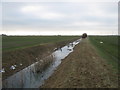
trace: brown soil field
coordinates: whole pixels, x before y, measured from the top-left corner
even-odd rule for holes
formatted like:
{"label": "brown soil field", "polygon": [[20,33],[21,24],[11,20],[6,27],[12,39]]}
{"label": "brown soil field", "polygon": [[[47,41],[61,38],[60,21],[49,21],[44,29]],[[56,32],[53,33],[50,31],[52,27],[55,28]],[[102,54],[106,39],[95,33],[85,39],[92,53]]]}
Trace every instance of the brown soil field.
{"label": "brown soil field", "polygon": [[100,56],[99,55],[94,47],[90,42],[88,38],[86,39],[84,39],[75,47],[73,52],[65,58],[62,62],[58,67],[51,77],[45,81],[44,85],[39,88],[118,88],[118,72],[117,70],[113,70],[112,66],[108,64],[109,63]]}
{"label": "brown soil field", "polygon": [[[54,43],[44,44],[42,45],[31,47],[26,48],[22,49],[12,50],[14,51],[3,52],[2,57],[2,67],[5,68],[5,73],[2,74],[2,78],[3,80],[17,72],[21,70],[35,62],[37,62],[37,60],[39,60],[51,54],[54,50],[54,48],[57,48],[62,47],[67,44],[77,39],[72,39],[74,40],[70,40]],[[11,70],[10,67],[13,65],[17,65],[16,69],[15,70]],[[20,64],[21,63],[24,65],[20,66]]]}

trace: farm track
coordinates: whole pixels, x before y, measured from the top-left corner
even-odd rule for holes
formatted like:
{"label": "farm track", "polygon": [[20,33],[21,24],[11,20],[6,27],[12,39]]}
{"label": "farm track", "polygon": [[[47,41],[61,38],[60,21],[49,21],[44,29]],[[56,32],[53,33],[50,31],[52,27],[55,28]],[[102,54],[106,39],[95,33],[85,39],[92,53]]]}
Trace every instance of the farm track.
{"label": "farm track", "polygon": [[118,79],[117,70],[113,70],[112,66],[107,63],[106,60],[105,60],[98,55],[94,47],[90,43],[88,39],[84,39],[83,41],[74,48],[74,52],[73,52],[67,57],[62,61],[61,65],[58,66],[58,68],[48,80],[46,80],[44,85],[40,87],[45,88],[117,88],[118,86]]}

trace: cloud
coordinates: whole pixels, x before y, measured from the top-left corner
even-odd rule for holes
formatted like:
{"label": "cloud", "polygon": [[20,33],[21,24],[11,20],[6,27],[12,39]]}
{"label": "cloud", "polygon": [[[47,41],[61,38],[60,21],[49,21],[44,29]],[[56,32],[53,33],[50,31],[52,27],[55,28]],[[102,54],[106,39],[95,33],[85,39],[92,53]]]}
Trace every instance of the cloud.
{"label": "cloud", "polygon": [[77,34],[77,32],[92,32],[95,34],[94,32],[98,32],[97,34],[101,32],[102,31],[106,33],[114,31],[116,32],[117,30],[118,19],[117,18],[118,12],[117,7],[117,3],[110,3],[112,2],[106,3],[68,3],[64,2],[58,3],[54,2],[50,3],[42,3],[44,2],[38,3],[14,3],[16,2],[12,3],[6,2],[7,3],[3,3],[3,19],[2,17],[3,24],[3,28],[7,33],[12,34],[12,32],[15,32],[17,34],[22,34],[26,31],[27,32],[29,31],[28,35],[29,34],[36,34],[37,32],[41,34],[44,34],[49,32],[49,34],[58,34],[63,34],[64,31],[64,34]]}
{"label": "cloud", "polygon": [[25,15],[32,16],[39,19],[59,19],[64,17],[65,15],[57,12],[51,11],[49,11],[49,7],[39,6],[25,6],[21,8],[21,12],[25,14]]}
{"label": "cloud", "polygon": [[97,26],[101,25],[101,23],[95,22],[75,22],[71,25],[74,26]]}
{"label": "cloud", "polygon": [[58,1],[54,0],[43,0],[45,1],[41,0],[0,0],[3,2],[119,2],[119,0],[56,0]]}

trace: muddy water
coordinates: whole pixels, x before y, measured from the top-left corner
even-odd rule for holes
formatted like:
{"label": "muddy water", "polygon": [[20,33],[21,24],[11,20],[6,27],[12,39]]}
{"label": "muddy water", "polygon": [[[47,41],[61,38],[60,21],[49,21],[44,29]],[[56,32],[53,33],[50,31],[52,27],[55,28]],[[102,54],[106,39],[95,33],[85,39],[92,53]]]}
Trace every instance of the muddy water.
{"label": "muddy water", "polygon": [[54,52],[49,56],[46,58],[50,58],[54,59],[52,63],[41,73],[37,72],[39,73],[35,72],[35,66],[39,63],[41,62],[37,62],[20,71],[6,79],[6,80],[3,81],[3,88],[37,88],[41,86],[43,83],[44,85],[44,81],[50,77],[54,71],[55,69],[56,71],[57,66],[59,66],[62,60],[63,59],[67,56],[72,52],[73,52],[73,49],[75,46],[76,45],[81,41],[81,39],[74,41],[75,42],[68,44],[70,45],[63,46],[65,47],[60,48]]}

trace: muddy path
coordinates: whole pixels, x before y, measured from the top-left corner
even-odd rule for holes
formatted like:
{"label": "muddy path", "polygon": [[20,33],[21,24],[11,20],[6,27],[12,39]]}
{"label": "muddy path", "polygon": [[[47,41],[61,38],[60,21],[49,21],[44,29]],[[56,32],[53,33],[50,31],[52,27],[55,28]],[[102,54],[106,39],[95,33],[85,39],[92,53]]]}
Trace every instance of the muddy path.
{"label": "muddy path", "polygon": [[108,63],[102,58],[98,55],[95,49],[91,44],[88,39],[85,39],[81,42],[75,47],[73,52],[67,57],[66,57],[58,67],[51,77],[45,81],[45,84],[39,88],[117,88],[118,86],[118,78],[117,71],[113,71],[112,66],[108,65]]}

